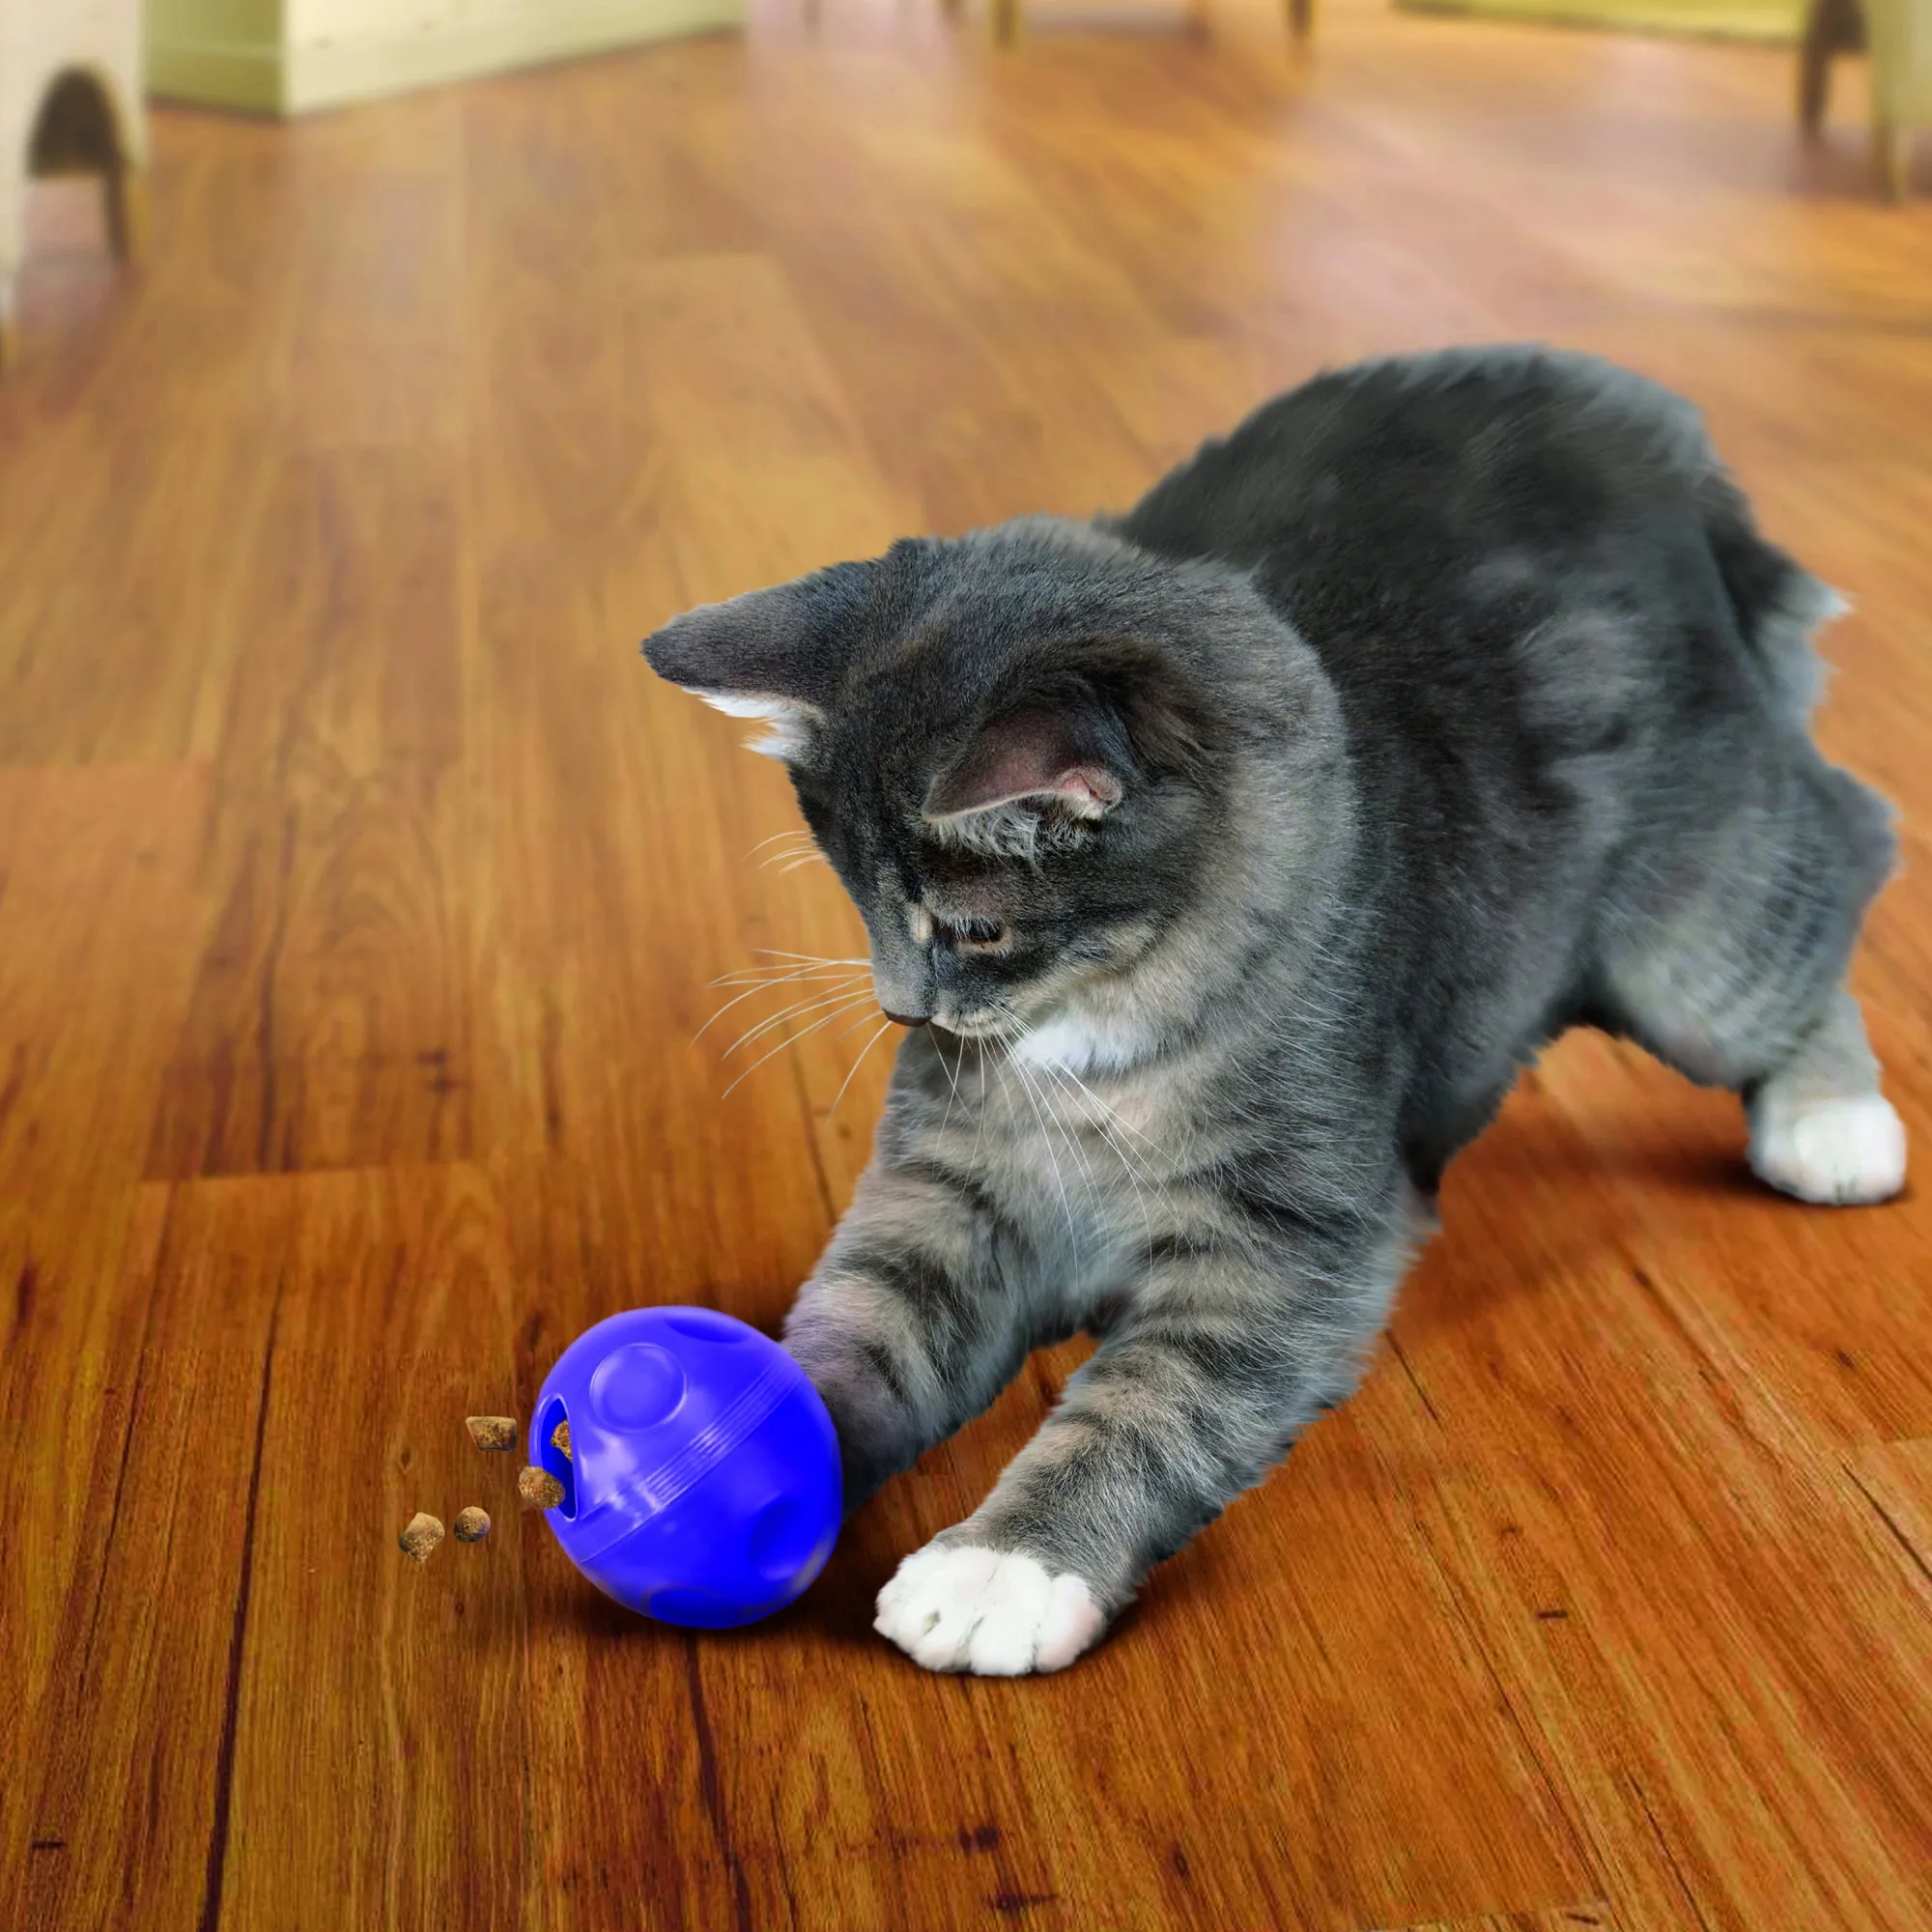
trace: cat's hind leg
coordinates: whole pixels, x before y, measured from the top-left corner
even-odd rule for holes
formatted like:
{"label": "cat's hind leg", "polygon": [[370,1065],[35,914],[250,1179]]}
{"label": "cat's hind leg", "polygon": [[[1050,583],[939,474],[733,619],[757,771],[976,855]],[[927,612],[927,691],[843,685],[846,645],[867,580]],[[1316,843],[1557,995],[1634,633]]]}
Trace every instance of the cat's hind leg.
{"label": "cat's hind leg", "polygon": [[1648,854],[1632,869],[1604,921],[1596,994],[1612,1025],[1699,1083],[1730,1087],[1743,1096],[1749,1117],[1749,1165],[1767,1185],[1808,1202],[1845,1206],[1888,1200],[1904,1185],[1906,1135],[1883,1092],[1859,1007],[1842,982],[1865,907],[1889,867],[1891,844],[1883,803],[1844,775],[1810,757],[1754,770],[1747,795],[1722,801],[1703,828]]}
{"label": "cat's hind leg", "polygon": [[1904,1184],[1906,1158],[1905,1132],[1897,1113],[1880,1092],[1878,1070],[1858,1006],[1848,991],[1836,991],[1817,1025],[1784,1063],[1747,1092],[1750,1165],[1759,1178],[1774,1188],[1811,1203],[1835,1206],[1873,1203],[1893,1197]]}

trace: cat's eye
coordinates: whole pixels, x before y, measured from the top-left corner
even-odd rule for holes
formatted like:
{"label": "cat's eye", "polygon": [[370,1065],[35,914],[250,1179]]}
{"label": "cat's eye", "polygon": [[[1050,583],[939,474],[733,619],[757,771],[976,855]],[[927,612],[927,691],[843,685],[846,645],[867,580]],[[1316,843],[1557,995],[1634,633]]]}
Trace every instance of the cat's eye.
{"label": "cat's eye", "polygon": [[1004,945],[1008,938],[1008,928],[998,922],[974,918],[949,919],[935,917],[933,923],[936,937],[959,950],[992,950]]}

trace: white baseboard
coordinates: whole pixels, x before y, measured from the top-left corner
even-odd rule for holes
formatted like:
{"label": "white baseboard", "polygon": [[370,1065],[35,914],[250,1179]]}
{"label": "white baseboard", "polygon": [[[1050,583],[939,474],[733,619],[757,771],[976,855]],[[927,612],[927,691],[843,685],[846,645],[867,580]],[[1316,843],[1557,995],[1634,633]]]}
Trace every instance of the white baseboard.
{"label": "white baseboard", "polygon": [[677,36],[742,26],[748,0],[551,0],[540,11],[388,36],[274,46],[150,40],[148,50],[148,85],[157,96],[285,116]]}

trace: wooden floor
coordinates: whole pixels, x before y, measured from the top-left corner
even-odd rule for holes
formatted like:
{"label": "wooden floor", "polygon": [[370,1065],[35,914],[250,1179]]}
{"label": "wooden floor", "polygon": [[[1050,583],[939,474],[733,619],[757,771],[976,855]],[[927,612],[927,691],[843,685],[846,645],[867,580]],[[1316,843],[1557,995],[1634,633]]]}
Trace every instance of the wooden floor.
{"label": "wooden floor", "polygon": [[[1403,17],[1343,0],[1299,71],[1260,8],[1216,35],[1037,33],[1010,58],[925,14],[833,1],[817,37],[775,0],[753,32],[274,127],[158,113],[153,266],[124,282],[101,261],[85,194],[41,197],[18,374],[0,387],[0,1926],[204,1932],[1216,1927],[1924,1932],[1932,1902],[1932,1189],[1876,1211],[1805,1211],[1747,1183],[1736,1107],[1591,1038],[1553,1053],[1449,1183],[1445,1219],[1363,1392],[1151,1586],[1109,1644],[1064,1677],[1013,1684],[928,1678],[869,1634],[870,1598],[899,1556],[973,1504],[1072,1364],[1063,1351],[862,1516],[810,1598],[768,1628],[698,1638],[645,1625],[590,1594],[461,1427],[467,1411],[519,1410],[580,1326],[629,1303],[697,1299],[775,1324],[853,1181],[880,1094],[883,1049],[830,1109],[866,1033],[815,1036],[722,1098],[736,1065],[692,1035],[754,948],[849,952],[857,927],[827,874],[746,856],[797,822],[780,774],[643,670],[634,641],[675,610],[924,529],[1122,503],[1199,438],[1323,360],[1452,340],[1537,335],[1624,357],[1698,397],[1775,531],[1851,595],[1825,736],[1906,808],[1909,868],[1879,908],[1858,980],[1921,1164],[1932,1161],[1932,207],[1877,208],[1852,129],[1810,158],[1791,139],[1786,58]],[[498,1520],[487,1543],[407,1563],[399,1526],[479,1500]]]}

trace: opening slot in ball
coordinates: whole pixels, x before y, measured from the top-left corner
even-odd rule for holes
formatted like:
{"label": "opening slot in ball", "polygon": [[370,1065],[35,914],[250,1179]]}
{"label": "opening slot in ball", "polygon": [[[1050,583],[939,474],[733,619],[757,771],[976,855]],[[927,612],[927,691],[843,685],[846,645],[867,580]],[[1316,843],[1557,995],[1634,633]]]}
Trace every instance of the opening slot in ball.
{"label": "opening slot in ball", "polygon": [[577,1500],[573,1459],[562,1452],[554,1439],[559,1423],[568,1423],[568,1409],[560,1398],[554,1398],[542,1406],[536,1425],[540,1465],[562,1485],[564,1494],[557,1507],[566,1519],[575,1520]]}

